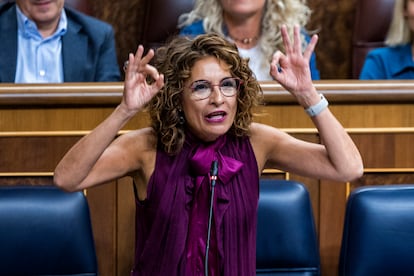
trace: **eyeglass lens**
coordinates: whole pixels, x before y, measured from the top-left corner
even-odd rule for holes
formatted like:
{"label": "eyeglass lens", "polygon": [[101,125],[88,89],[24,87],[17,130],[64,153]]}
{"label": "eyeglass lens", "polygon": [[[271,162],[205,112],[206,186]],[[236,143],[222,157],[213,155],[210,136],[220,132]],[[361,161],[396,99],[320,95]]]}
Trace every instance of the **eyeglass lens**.
{"label": "eyeglass lens", "polygon": [[219,84],[215,85],[210,82],[206,80],[201,80],[193,82],[193,83],[190,88],[191,88],[194,96],[200,99],[204,99],[210,96],[213,90],[213,86],[218,86],[221,93],[225,96],[229,97],[234,96],[237,92],[239,88],[240,82],[240,80],[236,78],[226,78],[222,80],[221,80]]}

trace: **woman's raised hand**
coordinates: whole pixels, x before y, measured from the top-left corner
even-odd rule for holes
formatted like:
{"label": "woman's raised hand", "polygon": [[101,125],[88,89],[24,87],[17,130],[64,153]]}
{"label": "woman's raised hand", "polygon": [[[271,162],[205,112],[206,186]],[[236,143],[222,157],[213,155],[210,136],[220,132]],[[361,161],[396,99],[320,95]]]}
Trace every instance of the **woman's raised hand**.
{"label": "woman's raised hand", "polygon": [[[158,70],[149,63],[154,56],[154,52],[151,48],[145,56],[143,56],[144,50],[143,45],[139,45],[135,55],[130,52],[127,65],[125,69],[125,77],[123,97],[121,105],[122,105],[130,112],[134,114],[143,108],[151,99],[164,85],[164,76],[158,72]],[[154,81],[150,84],[146,81],[149,75]]]}
{"label": "woman's raised hand", "polygon": [[272,59],[270,73],[274,79],[280,83],[285,89],[289,91],[295,96],[301,96],[297,94],[305,92],[305,93],[313,90],[313,86],[309,64],[310,60],[318,39],[317,35],[313,35],[304,52],[302,52],[302,44],[300,36],[300,27],[295,25],[294,29],[293,44],[292,44],[288,34],[286,26],[281,26],[281,33],[285,49],[285,54],[280,51],[275,52]]}

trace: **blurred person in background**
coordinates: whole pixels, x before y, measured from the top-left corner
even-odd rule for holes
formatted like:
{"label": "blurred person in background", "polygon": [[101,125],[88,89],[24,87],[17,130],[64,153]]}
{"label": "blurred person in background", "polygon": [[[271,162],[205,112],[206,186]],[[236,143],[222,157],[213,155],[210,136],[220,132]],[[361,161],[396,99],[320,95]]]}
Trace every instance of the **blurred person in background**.
{"label": "blurred person in background", "polygon": [[413,40],[414,22],[414,0],[395,0],[393,15],[392,19],[386,38],[385,43],[386,47],[378,48],[370,51],[366,58],[360,74],[360,79],[364,80],[375,79],[379,80],[390,79],[414,79],[414,44]]}
{"label": "blurred person in background", "polygon": [[[239,50],[240,55],[245,58],[249,58],[249,65],[258,80],[261,81],[272,80],[272,76],[269,74],[270,68],[270,63],[273,55],[277,50],[284,51],[280,29],[282,25],[286,25],[290,34],[292,35],[294,25],[299,25],[301,29],[302,48],[304,49],[311,39],[305,27],[309,20],[311,13],[310,8],[305,4],[303,0],[247,0],[243,1],[229,0],[195,0],[194,9],[188,13],[184,14],[180,16],[178,26],[181,35],[186,35],[193,36],[206,33],[216,33],[221,35],[230,41],[235,42]],[[311,76],[314,81],[320,79],[319,71],[317,68],[315,55],[313,52],[310,62]]]}
{"label": "blurred person in background", "polygon": [[120,81],[120,71],[116,55],[114,31],[110,24],[68,8],[64,8],[64,0],[50,0],[46,1],[32,0],[17,0],[0,4],[0,82],[17,83],[46,83]]}

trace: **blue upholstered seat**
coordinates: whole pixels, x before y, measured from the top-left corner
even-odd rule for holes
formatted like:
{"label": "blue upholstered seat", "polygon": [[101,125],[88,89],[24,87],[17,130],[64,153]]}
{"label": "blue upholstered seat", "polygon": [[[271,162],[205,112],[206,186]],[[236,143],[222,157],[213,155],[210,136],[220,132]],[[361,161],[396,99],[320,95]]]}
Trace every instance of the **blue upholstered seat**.
{"label": "blue upholstered seat", "polygon": [[347,203],[340,259],[339,276],[364,276],[368,275],[383,276],[393,275],[404,276],[414,275],[414,185],[387,185],[385,186],[366,186],[355,189],[349,196]]}
{"label": "blue upholstered seat", "polygon": [[262,275],[311,276],[320,275],[320,260],[318,243],[311,203],[307,189],[303,184],[294,181],[282,180],[268,180],[262,179],[260,182],[260,194],[258,212],[257,247],[256,253],[257,267],[257,274]]}
{"label": "blue upholstered seat", "polygon": [[0,191],[0,275],[14,276],[29,275],[33,276],[48,275],[55,275],[88,276],[97,275],[97,266],[95,250],[88,205],[83,192],[66,193],[54,187],[46,186],[1,186]]}

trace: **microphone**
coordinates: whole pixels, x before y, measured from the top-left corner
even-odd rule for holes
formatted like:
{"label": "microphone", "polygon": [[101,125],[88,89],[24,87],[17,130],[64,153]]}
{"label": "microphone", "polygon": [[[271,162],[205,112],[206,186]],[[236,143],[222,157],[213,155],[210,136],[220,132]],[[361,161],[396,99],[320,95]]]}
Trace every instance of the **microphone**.
{"label": "microphone", "polygon": [[218,162],[219,161],[216,160],[212,161],[210,172],[210,176],[211,186],[213,187],[215,186],[218,174]]}
{"label": "microphone", "polygon": [[210,174],[211,193],[210,202],[209,214],[208,223],[208,228],[206,245],[205,258],[205,276],[208,276],[208,259],[210,242],[211,230],[212,219],[213,213],[214,192],[214,190],[218,174],[218,162],[217,160],[213,160],[211,165]]}

